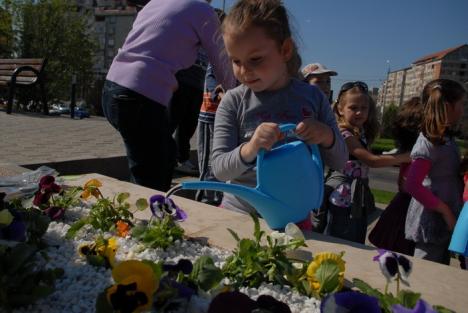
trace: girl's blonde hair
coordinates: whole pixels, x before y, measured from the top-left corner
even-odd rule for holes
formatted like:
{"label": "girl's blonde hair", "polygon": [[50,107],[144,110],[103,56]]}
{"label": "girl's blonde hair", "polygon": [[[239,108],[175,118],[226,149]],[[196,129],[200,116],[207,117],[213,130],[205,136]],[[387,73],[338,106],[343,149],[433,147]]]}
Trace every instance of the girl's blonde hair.
{"label": "girl's blonde hair", "polygon": [[246,31],[251,27],[257,27],[262,28],[269,37],[277,42],[279,48],[287,39],[291,39],[293,47],[293,52],[291,57],[287,62],[288,74],[294,77],[297,77],[302,62],[296,44],[292,39],[292,35],[289,23],[288,13],[281,0],[239,0],[230,10],[222,25],[222,31],[224,35],[228,30],[231,32],[241,33]]}
{"label": "girl's blonde hair", "polygon": [[377,114],[375,101],[370,96],[367,91],[362,90],[359,86],[355,86],[341,93],[340,94],[335,102],[334,102],[332,107],[335,114],[338,125],[341,129],[345,128],[352,132],[356,136],[361,136],[361,129],[355,127],[349,124],[339,112],[339,109],[342,109],[345,104],[345,99],[346,95],[356,94],[360,94],[365,95],[368,100],[369,109],[367,119],[363,126],[364,134],[368,145],[371,145],[374,141],[378,134],[380,125],[377,119]]}
{"label": "girl's blonde hair", "polygon": [[430,82],[424,87],[422,95],[422,101],[424,106],[423,113],[424,113],[421,128],[421,130],[425,137],[435,144],[442,144],[444,141],[444,137],[451,126],[448,122],[447,109],[447,105],[453,105],[463,97],[466,92],[462,85],[455,81],[447,79],[437,79]]}

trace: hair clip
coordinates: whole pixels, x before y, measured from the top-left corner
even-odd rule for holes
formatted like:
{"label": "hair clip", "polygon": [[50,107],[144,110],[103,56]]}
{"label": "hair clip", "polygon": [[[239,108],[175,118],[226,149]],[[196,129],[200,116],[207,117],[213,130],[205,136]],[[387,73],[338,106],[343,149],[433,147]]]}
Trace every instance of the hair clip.
{"label": "hair clip", "polygon": [[433,89],[438,89],[442,90],[442,85],[440,84],[436,84],[430,89],[435,90]]}

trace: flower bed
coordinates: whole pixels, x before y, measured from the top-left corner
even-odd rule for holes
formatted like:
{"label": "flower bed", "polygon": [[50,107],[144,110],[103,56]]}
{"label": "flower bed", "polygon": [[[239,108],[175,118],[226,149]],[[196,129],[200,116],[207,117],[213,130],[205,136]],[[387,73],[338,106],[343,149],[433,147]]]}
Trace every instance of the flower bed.
{"label": "flower bed", "polygon": [[[20,260],[24,268],[38,270],[34,273],[38,288],[23,290],[29,297],[24,303],[8,301],[8,289],[0,287],[0,305],[5,308],[15,307],[14,312],[89,312],[95,309],[99,312],[119,311],[124,312],[136,312],[153,307],[158,312],[232,312],[251,312],[255,309],[261,309],[265,312],[321,312],[329,312],[358,306],[366,312],[381,311],[407,312],[397,304],[419,308],[423,307],[423,312],[435,312],[424,301],[418,301],[420,295],[399,289],[399,282],[405,282],[411,270],[411,263],[404,263],[405,258],[386,252],[376,257],[389,282],[397,280],[397,297],[386,290],[383,294],[357,279],[354,286],[370,296],[353,291],[339,292],[343,286],[345,267],[342,255],[330,253],[317,254],[311,262],[295,259],[287,254],[305,243],[294,227],[286,228],[286,234],[274,233],[270,235],[263,234],[255,217],[254,239],[241,238],[231,231],[238,244],[233,252],[210,247],[182,237],[183,232],[176,222],[188,217],[171,200],[157,195],[150,198],[150,207],[155,219],[146,224],[134,221],[126,191],[111,198],[104,198],[99,189],[100,181],[92,180],[79,190],[83,198],[93,196],[97,199],[90,202],[76,201],[77,189],[70,189],[66,194],[50,177],[42,180],[34,200],[35,206],[24,211],[33,212],[41,219],[45,216],[54,219],[43,232],[32,233],[30,220],[18,218],[19,203],[1,208],[0,216],[7,215],[5,210],[12,210],[14,218],[0,220],[8,225],[2,232],[17,222],[24,223],[27,230],[25,238],[16,237],[17,241],[27,239],[28,244],[34,243],[36,248]],[[140,210],[149,205],[143,198],[135,204]],[[2,253],[13,260],[11,249],[4,246]],[[9,279],[2,271],[2,282]],[[20,304],[33,303],[17,309]]]}

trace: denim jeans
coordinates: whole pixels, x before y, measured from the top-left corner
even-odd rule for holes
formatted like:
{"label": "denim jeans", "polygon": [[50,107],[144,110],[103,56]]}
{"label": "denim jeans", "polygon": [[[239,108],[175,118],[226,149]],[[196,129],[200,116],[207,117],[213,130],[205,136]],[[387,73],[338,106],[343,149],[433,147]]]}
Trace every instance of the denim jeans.
{"label": "denim jeans", "polygon": [[132,182],[143,186],[161,191],[166,191],[170,188],[175,161],[175,144],[170,132],[168,112],[165,106],[144,96],[110,81],[106,81],[104,85],[102,99],[104,115],[112,125],[121,135],[125,145]]}

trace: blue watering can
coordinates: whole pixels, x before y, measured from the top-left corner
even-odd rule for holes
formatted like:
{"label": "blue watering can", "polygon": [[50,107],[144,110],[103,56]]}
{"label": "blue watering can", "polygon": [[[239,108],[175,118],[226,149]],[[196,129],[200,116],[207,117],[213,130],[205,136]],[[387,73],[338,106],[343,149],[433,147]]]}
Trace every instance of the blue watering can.
{"label": "blue watering can", "polygon": [[451,240],[449,247],[449,250],[468,257],[468,202],[465,202],[464,206],[458,218]]}
{"label": "blue watering can", "polygon": [[[261,149],[258,154],[256,167],[257,175],[257,186],[253,188],[241,185],[207,181],[186,181],[170,190],[165,196],[169,196],[179,189],[192,190],[210,190],[230,193],[243,199],[250,203],[266,221],[271,229],[282,229],[290,222],[296,223],[302,221],[308,217],[311,210],[319,208],[322,202],[324,185],[322,163],[317,145],[309,145],[300,140],[296,140],[276,147],[269,151]],[[284,124],[279,126],[281,132],[286,133],[291,132],[296,128],[296,124]]]}

